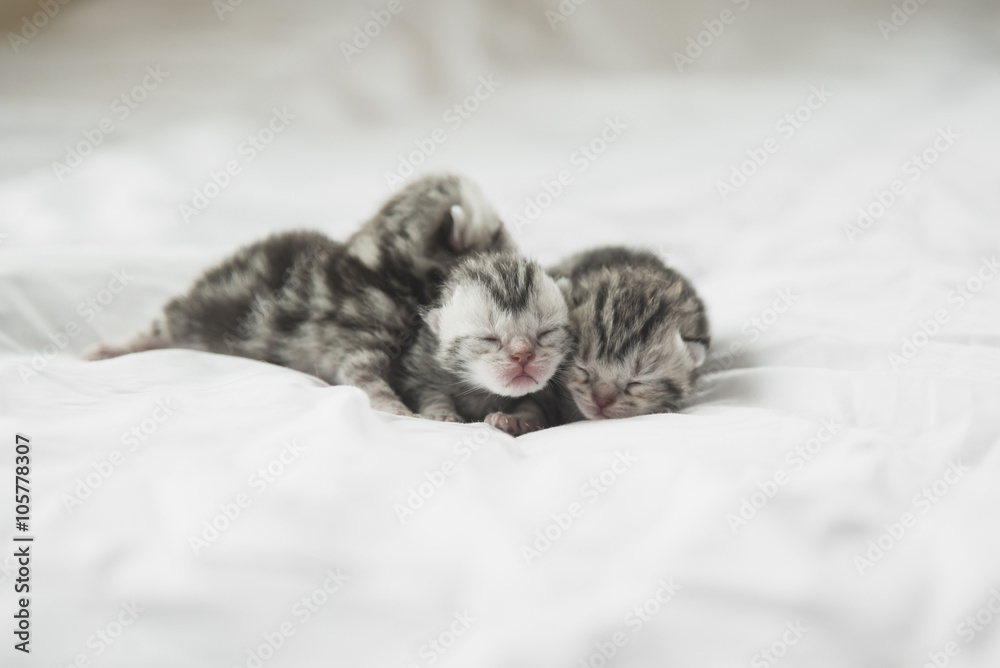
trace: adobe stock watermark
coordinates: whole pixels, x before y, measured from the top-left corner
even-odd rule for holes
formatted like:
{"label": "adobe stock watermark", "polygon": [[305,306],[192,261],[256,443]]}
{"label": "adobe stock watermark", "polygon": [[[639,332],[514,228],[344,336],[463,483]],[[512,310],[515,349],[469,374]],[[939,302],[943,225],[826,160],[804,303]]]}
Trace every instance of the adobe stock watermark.
{"label": "adobe stock watermark", "polygon": [[896,202],[907,191],[908,185],[916,182],[948,151],[961,136],[949,126],[945,128],[938,128],[936,136],[927,147],[904,162],[901,168],[903,178],[893,179],[886,188],[873,190],[873,199],[866,205],[857,208],[858,215],[854,223],[843,224],[843,231],[849,242],[854,243],[870,229]]}
{"label": "adobe stock watermark", "polygon": [[[445,655],[472,627],[477,620],[466,610],[452,613],[452,620],[444,630],[430,638],[419,647],[417,654],[423,661],[423,666],[429,666],[435,663]],[[410,663],[406,668],[422,668],[420,663]]]}
{"label": "adobe stock watermark", "polygon": [[227,14],[233,13],[239,7],[243,4],[244,0],[212,0],[212,6],[215,11],[220,22],[224,22]]}
{"label": "adobe stock watermark", "polygon": [[577,500],[569,503],[565,510],[550,515],[551,521],[542,528],[535,531],[531,544],[521,544],[520,552],[529,566],[551,548],[584,514],[587,508],[595,503],[616,484],[625,473],[629,471],[638,459],[627,451],[617,450],[613,462],[598,474],[590,478],[579,487],[579,495],[588,503],[587,507]]}
{"label": "adobe stock watermark", "polygon": [[544,14],[551,30],[555,32],[560,24],[566,22],[576,11],[578,7],[584,4],[587,0],[561,0],[555,10],[547,9]]}
{"label": "adobe stock watermark", "polygon": [[[543,180],[540,189],[533,195],[526,198],[524,208],[506,217],[507,222],[519,234],[525,227],[534,222],[574,183],[575,176],[572,169],[562,169],[550,180]],[[621,120],[620,115],[613,118],[606,118],[602,130],[588,141],[580,145],[569,156],[569,164],[576,169],[576,173],[583,173],[608,150],[611,145],[615,143],[629,126]]]}
{"label": "adobe stock watermark", "polygon": [[901,3],[892,5],[892,11],[889,16],[888,20],[884,19],[880,19],[876,22],[876,26],[883,37],[884,41],[888,41],[891,34],[900,30],[919,10],[928,0],[904,0]]}
{"label": "adobe stock watermark", "polygon": [[870,569],[884,557],[917,523],[920,517],[932,510],[965,475],[969,468],[961,464],[960,460],[949,461],[949,467],[940,478],[925,486],[911,498],[911,504],[916,512],[906,510],[894,521],[883,524],[884,532],[868,541],[866,550],[855,555],[852,561],[860,576],[864,577]]}
{"label": "adobe stock watermark", "polygon": [[661,578],[656,583],[652,595],[628,611],[623,618],[623,626],[632,631],[631,637],[623,629],[611,633],[606,639],[596,643],[592,652],[578,663],[578,668],[605,668],[629,642],[631,638],[640,633],[675,597],[682,587],[674,582],[674,578]]}
{"label": "adobe stock watermark", "polygon": [[155,91],[170,74],[162,70],[159,65],[146,66],[146,73],[140,81],[129,90],[115,98],[110,105],[112,115],[102,119],[93,127],[82,130],[83,139],[74,144],[65,146],[65,157],[63,161],[53,161],[51,165],[55,176],[61,182],[81,165],[88,156],[92,154],[103,141],[117,130],[115,119],[120,123],[126,121],[142,102],[148,99],[151,92]]}
{"label": "adobe stock watermark", "polygon": [[[37,349],[31,349],[30,365],[21,364],[17,366],[18,375],[25,384],[37,377],[60,352],[65,351],[71,340],[78,336],[82,331],[80,324],[74,320],[70,320],[60,329],[46,335],[50,342]],[[84,324],[91,324],[103,311],[109,307],[131,282],[135,277],[128,274],[127,269],[113,270],[106,286],[77,304],[75,312],[83,318]]]}
{"label": "adobe stock watermark", "polygon": [[822,452],[823,448],[834,440],[843,428],[843,423],[836,417],[822,419],[820,426],[812,436],[802,443],[789,450],[784,459],[790,470],[778,469],[770,477],[756,483],[757,490],[747,496],[741,497],[739,509],[726,515],[726,520],[734,535],[742,528],[748,525],[779,491],[783,487],[810,462]]}
{"label": "adobe stock watermark", "polygon": [[344,574],[341,568],[327,570],[323,582],[292,605],[288,618],[281,622],[272,630],[262,633],[260,642],[246,650],[246,659],[241,663],[235,664],[235,668],[262,668],[285,644],[295,634],[299,627],[305,624],[328,603],[334,595],[341,591],[345,584],[351,580],[351,576]]}
{"label": "adobe stock watermark", "polygon": [[421,482],[408,488],[404,503],[395,503],[393,508],[401,524],[404,524],[420,510],[459,470],[459,465],[468,461],[488,443],[495,430],[483,423],[479,423],[466,436],[452,445],[452,454],[458,459],[447,458],[437,467],[425,473]]}
{"label": "adobe stock watermark", "polygon": [[946,300],[951,307],[936,309],[931,317],[920,321],[916,330],[910,335],[904,337],[898,350],[889,352],[886,356],[892,371],[897,371],[911,361],[941,330],[949,321],[952,313],[960,310],[977,296],[985,286],[990,281],[1000,272],[1000,265],[994,255],[989,258],[984,257],[974,273],[948,293]]}
{"label": "adobe stock watermark", "polygon": [[782,116],[775,122],[774,127],[780,138],[768,137],[758,146],[747,149],[748,159],[730,166],[730,177],[725,181],[717,180],[716,188],[724,203],[748,182],[769,160],[771,156],[779,151],[782,140],[788,141],[813,118],[814,113],[822,109],[834,94],[826,88],[825,83],[818,86],[811,86],[808,94],[802,104]]}
{"label": "adobe stock watermark", "polygon": [[123,601],[119,604],[120,609],[114,619],[98,629],[86,639],[86,646],[90,651],[77,653],[69,664],[60,664],[60,668],[90,668],[94,659],[103,655],[105,651],[117,641],[139,618],[147,610],[137,605],[135,598],[128,602]]}
{"label": "adobe stock watermark", "polygon": [[92,471],[81,477],[77,477],[72,492],[62,494],[60,500],[68,513],[73,514],[86,501],[125,464],[130,454],[139,451],[158,430],[160,426],[172,416],[177,408],[169,397],[155,399],[153,407],[148,415],[120,435],[120,442],[123,448],[112,450],[105,458],[91,464]]}
{"label": "adobe stock watermark", "polygon": [[768,668],[778,663],[805,635],[810,629],[798,619],[785,623],[784,630],[779,638],[753,656],[750,661],[751,668]]}
{"label": "adobe stock watermark", "polygon": [[[222,502],[218,507],[220,512],[202,521],[199,532],[188,535],[188,545],[196,556],[203,552],[237,521],[244,511],[252,505],[254,498],[247,490],[236,494],[231,501]],[[262,494],[285,473],[290,465],[297,461],[305,449],[293,439],[284,442],[278,454],[264,465],[258,468],[248,476],[246,484],[258,496]]]}
{"label": "adobe stock watermark", "polygon": [[446,108],[441,117],[447,128],[438,126],[432,129],[427,136],[414,139],[415,150],[397,156],[397,167],[395,171],[385,171],[384,176],[386,184],[390,189],[395,189],[416,173],[418,168],[426,162],[436,151],[438,147],[446,142],[454,132],[458,131],[504,83],[491,74],[478,77],[476,86],[466,97]]}
{"label": "adobe stock watermark", "polygon": [[[685,67],[692,64],[705,53],[725,31],[726,26],[733,24],[739,15],[729,8],[722,10],[717,18],[702,20],[705,29],[693,35],[689,35],[686,40],[687,45],[683,53],[678,51],[673,51],[673,58],[679,72],[683,73]],[[746,10],[751,4],[751,0],[731,0],[741,12]]]}
{"label": "adobe stock watermark", "polygon": [[958,642],[959,638],[967,645],[971,644],[977,635],[985,631],[1000,614],[1000,589],[994,587],[989,590],[990,597],[980,607],[971,614],[964,617],[962,621],[956,625],[953,637],[946,641],[939,650],[935,650],[927,653],[927,660],[920,668],[945,668],[950,664],[952,659],[960,655],[963,647]]}
{"label": "adobe stock watermark", "polygon": [[37,5],[40,10],[28,16],[22,17],[20,30],[16,33],[9,31],[7,36],[12,49],[15,54],[19,53],[21,47],[25,45],[32,39],[60,13],[62,7],[68,4],[71,0],[38,0]]}
{"label": "adobe stock watermark", "polygon": [[[342,54],[348,64],[382,34],[382,31],[390,25],[395,17],[403,12],[407,5],[401,0],[388,0],[384,8],[369,11],[369,15],[373,18],[362,25],[356,26],[353,32],[353,38],[351,42],[341,41],[339,45]],[[410,4],[414,0],[408,0]]]}
{"label": "adobe stock watermark", "polygon": [[179,205],[179,213],[185,224],[189,223],[191,219],[199,215],[230,186],[234,178],[240,174],[245,166],[252,162],[281,134],[285,131],[296,117],[286,106],[272,108],[272,115],[264,125],[255,132],[249,135],[235,148],[238,157],[227,161],[220,170],[209,170],[209,178],[199,187],[194,188],[191,200],[183,202]]}
{"label": "adobe stock watermark", "polygon": [[[793,293],[790,287],[775,290],[775,298],[770,306],[762,310],[759,314],[744,321],[740,329],[749,344],[755,343],[761,336],[771,329],[781,316],[793,309],[800,296]],[[705,374],[714,373],[731,368],[739,358],[748,352],[749,348],[743,341],[733,341],[725,352],[711,360],[705,368]]]}

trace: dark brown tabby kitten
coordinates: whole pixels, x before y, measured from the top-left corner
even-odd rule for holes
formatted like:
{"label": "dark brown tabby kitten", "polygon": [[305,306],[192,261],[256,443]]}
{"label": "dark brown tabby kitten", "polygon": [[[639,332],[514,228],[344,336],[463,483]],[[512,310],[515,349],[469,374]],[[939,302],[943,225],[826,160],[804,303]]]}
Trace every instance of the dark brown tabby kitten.
{"label": "dark brown tabby kitten", "polygon": [[567,422],[575,418],[602,419],[677,411],[691,400],[710,342],[709,324],[704,305],[692,286],[681,274],[669,268],[653,253],[619,247],[604,247],[577,254],[549,271],[559,280],[567,300],[576,348],[558,381],[563,399],[568,392],[576,407],[563,401]]}

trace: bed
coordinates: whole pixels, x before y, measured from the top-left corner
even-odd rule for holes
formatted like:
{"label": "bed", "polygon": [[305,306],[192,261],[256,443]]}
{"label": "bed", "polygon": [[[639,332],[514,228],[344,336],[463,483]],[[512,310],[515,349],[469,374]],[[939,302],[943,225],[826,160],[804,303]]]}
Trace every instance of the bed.
{"label": "bed", "polygon": [[[997,10],[991,3],[699,3],[457,2],[288,3],[79,0],[69,4],[12,4],[0,14],[9,37],[0,72],[0,439],[4,441],[0,584],[5,619],[3,665],[154,668],[161,666],[452,666],[496,668],[719,666],[988,667],[1000,662],[1000,238]],[[343,239],[409,176],[430,169],[456,169],[476,179],[503,214],[524,252],[546,263],[602,243],[649,247],[692,279],[708,305],[714,334],[703,392],[682,413],[567,425],[513,439],[485,425],[445,424],[373,412],[362,392],[266,363],[187,350],[157,350],[94,363],[80,360],[87,346],[128,339],[211,263],[270,231],[308,227]],[[30,507],[19,509],[8,493],[20,472],[30,487]],[[15,591],[26,552],[29,592]]]}

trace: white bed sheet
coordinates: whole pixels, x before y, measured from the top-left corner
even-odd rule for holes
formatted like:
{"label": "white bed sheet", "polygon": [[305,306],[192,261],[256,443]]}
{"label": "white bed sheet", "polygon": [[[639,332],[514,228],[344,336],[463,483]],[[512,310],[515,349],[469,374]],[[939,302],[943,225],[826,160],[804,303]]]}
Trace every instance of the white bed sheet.
{"label": "white bed sheet", "polygon": [[[96,666],[257,666],[338,666],[629,667],[763,665],[804,666],[992,666],[1000,659],[1000,487],[1000,304],[996,111],[1000,97],[996,47],[983,37],[1000,25],[988,4],[928,5],[885,41],[876,24],[893,10],[846,3],[821,15],[786,4],[749,7],[693,65],[678,73],[670,55],[721,8],[584,4],[551,34],[541,4],[410,3],[354,63],[346,64],[336,44],[380,6],[242,4],[219,21],[210,3],[92,2],[69,5],[36,37],[1,62],[0,251],[0,436],[6,443],[0,470],[10,480],[14,432],[33,438],[32,655],[1,649],[4,665],[69,666],[81,656]],[[186,351],[155,351],[93,364],[77,360],[87,345],[129,337],[209,263],[269,231],[309,225],[343,238],[390,192],[384,174],[438,125],[449,130],[425,166],[458,169],[479,180],[510,222],[564,169],[573,182],[517,235],[524,250],[546,262],[604,242],[650,246],[692,277],[709,305],[714,331],[712,375],[699,402],[681,414],[569,425],[514,440],[484,426],[440,424],[373,413],[361,392],[253,361]],[[112,110],[109,103],[158,65],[170,75],[62,182],[50,165]],[[232,158],[243,170],[203,212],[185,224],[178,207]],[[779,147],[745,185],[723,202],[717,184],[770,137]],[[277,106],[296,117],[252,162],[239,152],[240,141],[266,124]],[[897,180],[903,187],[884,215],[852,242],[844,228]],[[456,129],[441,116],[492,75],[501,85]],[[610,120],[626,128],[584,171],[577,151]],[[813,88],[830,93],[789,138],[775,124],[808,100]],[[6,546],[0,559],[0,601],[13,610],[14,559]],[[937,142],[937,158],[916,180],[908,161]],[[11,546],[12,503],[4,501],[0,539]],[[227,526],[214,540],[204,524]]]}

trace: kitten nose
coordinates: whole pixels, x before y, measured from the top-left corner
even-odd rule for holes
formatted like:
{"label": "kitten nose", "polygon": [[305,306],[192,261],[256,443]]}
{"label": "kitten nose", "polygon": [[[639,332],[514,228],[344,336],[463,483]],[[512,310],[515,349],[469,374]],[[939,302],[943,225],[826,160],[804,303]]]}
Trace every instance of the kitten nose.
{"label": "kitten nose", "polygon": [[597,407],[602,410],[611,405],[616,401],[617,397],[608,395],[593,393],[592,396],[594,402]]}
{"label": "kitten nose", "polygon": [[530,349],[518,349],[510,353],[510,358],[522,366],[522,367],[528,364],[534,357],[534,352]]}
{"label": "kitten nose", "polygon": [[592,398],[598,409],[602,410],[614,403],[617,399],[618,394],[617,389],[605,382],[601,382],[592,388]]}

